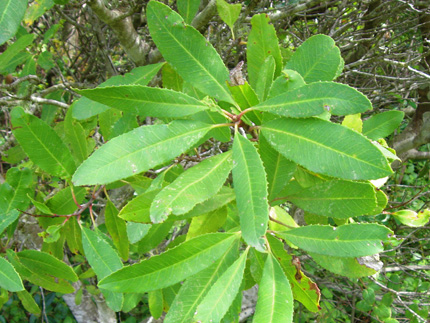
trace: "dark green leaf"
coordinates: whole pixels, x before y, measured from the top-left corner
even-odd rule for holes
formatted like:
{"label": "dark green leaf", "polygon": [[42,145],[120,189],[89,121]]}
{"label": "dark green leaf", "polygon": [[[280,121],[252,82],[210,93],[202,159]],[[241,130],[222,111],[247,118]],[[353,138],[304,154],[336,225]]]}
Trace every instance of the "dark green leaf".
{"label": "dark green leaf", "polygon": [[14,36],[17,31],[23,17],[27,8],[28,0],[17,1],[15,0],[5,0],[0,2],[0,45],[1,45]]}
{"label": "dark green leaf", "polygon": [[363,122],[363,135],[367,136],[369,139],[376,140],[386,137],[392,133],[399,126],[402,121],[404,117],[404,112],[400,111],[387,111],[382,113],[374,115],[368,119]]}

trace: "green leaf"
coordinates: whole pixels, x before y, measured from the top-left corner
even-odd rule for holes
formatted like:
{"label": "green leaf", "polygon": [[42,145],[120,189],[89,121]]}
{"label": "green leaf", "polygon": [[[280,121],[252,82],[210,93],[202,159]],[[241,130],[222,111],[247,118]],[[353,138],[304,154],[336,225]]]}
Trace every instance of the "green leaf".
{"label": "green leaf", "polygon": [[73,111],[73,106],[68,109],[64,122],[64,130],[65,138],[66,142],[70,145],[73,156],[75,160],[78,165],[82,163],[88,157],[91,152],[90,148],[88,144],[86,132],[80,123],[73,119],[72,115]]}
{"label": "green leaf", "polygon": [[175,248],[171,249],[160,255],[152,257],[139,263],[119,270],[99,282],[99,287],[119,292],[136,292],[141,293],[166,287],[181,281],[190,276],[206,268],[222,256],[233,242],[239,238],[237,234],[221,233],[214,233],[197,237],[186,242]]}
{"label": "green leaf", "polygon": [[294,305],[293,296],[290,284],[281,267],[273,255],[269,254],[266,260],[262,278],[259,286],[257,303],[253,322],[257,323],[276,322],[292,322]]}
{"label": "green leaf", "polygon": [[[0,73],[4,73],[9,72],[7,66],[11,65],[17,65],[21,61],[26,60],[22,58],[24,56],[20,56],[21,52],[34,41],[35,35],[33,34],[29,34],[23,36],[18,39],[5,50],[0,56]],[[11,4],[7,2],[12,2],[12,0],[6,0],[6,6],[10,6]],[[5,12],[1,12],[2,16],[0,16],[0,22]],[[0,4],[0,9],[4,5]],[[7,10],[9,8],[3,8]]]}
{"label": "green leaf", "polygon": [[[72,191],[72,187],[68,186],[58,192],[52,197],[46,201],[46,205],[49,209],[53,213],[61,215],[69,215],[76,211],[79,207],[75,204],[83,203],[86,193],[85,188],[79,187],[73,187],[73,194]],[[74,193],[75,198],[72,197]],[[76,199],[76,203],[75,203],[75,199]]]}
{"label": "green leaf", "polygon": [[259,14],[253,16],[251,20],[252,28],[248,38],[247,47],[247,59],[249,82],[254,89],[256,89],[258,80],[261,76],[261,70],[267,57],[273,56],[276,64],[275,72],[274,76],[277,77],[279,76],[283,67],[281,54],[275,29],[269,22],[269,16],[266,14]]}
{"label": "green leaf", "polygon": [[[270,213],[269,211],[271,221],[269,222],[269,226],[270,230],[276,231],[280,231],[287,230],[287,229],[285,225],[289,226],[290,228],[299,227],[299,226],[289,214],[288,212],[279,206],[275,206],[270,208]],[[281,223],[274,222],[275,219]]]}
{"label": "green leaf", "polygon": [[279,236],[291,242],[297,246],[307,251],[329,256],[342,257],[359,257],[376,254],[383,251],[383,247],[382,242],[388,241],[389,237],[392,233],[387,227],[376,224],[363,223],[361,224],[348,224],[335,227],[319,225],[312,225],[298,228],[283,232],[278,232]]}
{"label": "green leaf", "polygon": [[270,146],[265,137],[261,136],[260,139],[259,150],[262,161],[267,175],[268,189],[268,200],[271,201],[278,196],[278,195],[282,190],[288,183],[292,177],[296,169],[296,164],[283,157],[280,153]]}
{"label": "green leaf", "polygon": [[56,3],[52,0],[39,0],[37,1],[32,3],[27,9],[26,14],[25,12],[24,22],[28,25],[32,25],[35,20],[41,16],[47,11],[52,8],[55,4]]}
{"label": "green leaf", "polygon": [[350,278],[358,278],[371,276],[378,272],[374,269],[365,265],[364,263],[360,265],[359,258],[351,258],[341,257],[327,256],[314,253],[309,253],[314,260],[314,261],[322,267],[334,273]]}
{"label": "green leaf", "polygon": [[265,101],[267,97],[273,81],[275,70],[275,61],[272,55],[268,56],[261,67],[260,72],[260,76],[257,81],[256,86],[256,92],[261,102]]}
{"label": "green leaf", "polygon": [[[0,214],[0,234],[2,234],[5,229],[10,225],[17,220],[19,216],[19,212],[17,210],[13,210],[8,213],[4,213],[2,211]],[[2,196],[2,192],[1,188],[5,185],[3,184],[4,185],[0,186],[0,196]]]}
{"label": "green leaf", "polygon": [[343,115],[360,113],[372,109],[371,103],[363,94],[352,88],[343,84],[331,82],[319,82],[302,86],[295,89],[279,95],[257,105],[252,108],[253,110],[264,111],[281,116],[299,118],[304,118],[318,115],[326,111],[334,115]]}
{"label": "green leaf", "polygon": [[97,150],[79,167],[73,177],[74,185],[83,185],[104,184],[113,182],[148,170],[174,158],[193,146],[210,130],[211,126],[209,125],[187,120],[179,120],[167,125],[142,126],[127,133],[113,139]]}
{"label": "green leaf", "polygon": [[196,113],[208,108],[205,104],[185,94],[166,89],[148,87],[139,85],[122,85],[121,86],[101,87],[95,89],[75,90],[80,94],[92,100],[120,110],[142,116],[161,117],[173,117],[171,118],[182,117]]}
{"label": "green leaf", "polygon": [[241,285],[245,268],[247,255],[249,249],[248,247],[237,260],[228,268],[222,274],[210,289],[197,308],[196,312],[194,314],[195,319],[204,322],[219,322],[227,312],[231,304],[234,300],[238,292]]}
{"label": "green leaf", "polygon": [[150,212],[152,221],[156,223],[162,222],[171,214],[179,215],[184,214],[191,210],[194,206],[205,201],[217,193],[223,185],[233,166],[231,152],[227,152],[204,160],[200,163],[184,172],[174,181],[162,190],[155,198],[151,206]]}
{"label": "green leaf", "polygon": [[[348,128],[316,118],[308,119],[279,119],[271,121],[261,127],[263,134],[271,145],[285,157],[314,172],[345,179],[357,180],[376,179],[389,176],[392,172],[387,160],[377,148],[363,136]],[[313,154],[303,154],[304,150]],[[342,140],[335,140],[335,138],[342,138]]]}
{"label": "green leaf", "polygon": [[148,224],[137,223],[131,222],[126,222],[126,227],[128,239],[129,240],[131,244],[133,244],[140,241],[148,232],[152,225]]}
{"label": "green leaf", "polygon": [[[254,90],[249,84],[250,83],[246,82],[244,84],[232,86],[231,87],[228,83],[228,87],[234,99],[241,109],[242,111],[250,107],[257,105],[259,101],[258,97]],[[248,118],[257,125],[261,125],[262,117],[261,112],[255,111],[251,111],[244,116],[244,122],[248,122],[247,118]],[[230,139],[230,134],[229,137]]]}
{"label": "green leaf", "polygon": [[[21,263],[19,258],[17,254],[10,249],[8,249],[7,252],[8,258],[11,263],[23,279],[27,280],[35,285],[40,286],[48,290],[56,292],[65,294],[74,292],[74,289],[70,283],[63,279],[51,276],[37,269],[43,268],[43,264],[39,264],[40,266],[33,267],[33,266],[28,267]],[[51,257],[57,261],[60,261],[52,256]],[[32,261],[28,261],[31,265],[32,265]],[[49,256],[49,254],[44,254]],[[46,266],[49,267],[49,264]]]}
{"label": "green leaf", "polygon": [[[143,86],[147,85],[158,72],[165,63],[159,63],[155,64],[152,64],[135,68],[129,73],[112,77],[98,86],[100,88],[111,86],[130,85],[134,84]],[[79,120],[87,119],[91,117],[106,111],[110,108],[103,104],[91,100],[85,97],[83,97],[73,103],[73,117]]]}
{"label": "green leaf", "polygon": [[[82,243],[88,262],[98,277],[99,281],[105,277],[118,270],[124,267],[117,253],[105,239],[100,231],[93,231],[82,226]],[[115,311],[121,311],[123,300],[123,295],[119,293],[114,292],[100,288],[104,296],[109,307]]]}
{"label": "green leaf", "polygon": [[222,208],[218,209],[209,213],[193,218],[190,224],[187,234],[187,240],[188,240],[197,236],[208,233],[215,232],[222,227],[226,220],[227,214],[227,206]]}
{"label": "green leaf", "polygon": [[29,201],[27,194],[32,193],[33,175],[31,171],[27,168],[19,169],[15,167],[11,167],[7,172],[6,177],[6,183],[1,184],[0,193],[0,214],[7,214],[11,212],[15,208],[21,209],[25,209],[28,207]]}
{"label": "green leaf", "polygon": [[392,213],[390,213],[393,217],[403,224],[412,227],[420,227],[424,226],[429,222],[430,216],[430,211],[429,209],[425,209],[418,212],[417,212],[410,210],[402,210]]}
{"label": "green leaf", "polygon": [[227,186],[223,186],[219,192],[211,198],[204,202],[195,206],[190,212],[179,217],[181,219],[185,219],[193,217],[202,215],[216,210],[221,208],[231,202],[235,199],[235,194],[233,190]]}
{"label": "green leaf", "polygon": [[25,289],[23,285],[20,277],[13,267],[8,261],[1,257],[0,258],[0,287],[12,292],[17,292]]}
{"label": "green leaf", "polygon": [[233,174],[233,181],[237,204],[239,211],[242,235],[246,243],[256,248],[260,251],[264,251],[264,241],[262,237],[265,234],[269,217],[269,211],[267,197],[267,187],[266,176],[263,164],[257,151],[253,144],[238,133],[236,133],[233,145],[233,157],[234,161]]}
{"label": "green leaf", "polygon": [[115,246],[119,252],[119,254],[124,261],[127,261],[129,256],[129,246],[128,241],[126,224],[124,220],[118,217],[118,211],[112,201],[108,200],[106,204],[105,211],[105,221],[106,227],[112,239]]}
{"label": "green leaf", "polygon": [[321,309],[319,305],[320,297],[320,292],[318,286],[293,265],[293,257],[287,253],[284,247],[284,244],[276,238],[271,235],[266,235],[267,239],[269,243],[272,254],[279,262],[290,283],[294,298],[303,304],[310,312],[316,312]]}
{"label": "green leaf", "polygon": [[349,115],[345,116],[344,120],[342,121],[342,125],[354,130],[360,133],[362,133],[362,129],[363,123],[361,119],[361,113],[356,113],[358,114]]}
{"label": "green leaf", "polygon": [[143,254],[149,252],[157,247],[166,237],[169,233],[173,225],[174,221],[167,221],[160,224],[155,224],[151,226],[147,233],[143,238],[138,244],[138,250],[139,254]]}
{"label": "green leaf", "polygon": [[374,188],[370,183],[361,183],[338,180],[331,180],[297,191],[287,197],[287,199],[306,211],[316,214],[338,218],[347,218],[371,213],[376,207],[376,200]]}
{"label": "green leaf", "polygon": [[13,127],[13,134],[29,157],[35,164],[48,173],[60,177],[71,177],[76,167],[74,160],[68,148],[53,129],[40,119],[32,115],[24,113],[23,109],[19,107],[13,110],[11,114]]}
{"label": "green leaf", "polygon": [[342,60],[339,49],[335,44],[334,40],[328,36],[324,35],[314,35],[306,40],[296,51],[286,65],[286,68],[294,70],[300,73],[303,77],[306,83],[310,83],[320,81],[332,81],[338,74],[339,67],[342,63]]}
{"label": "green leaf", "polygon": [[160,318],[163,312],[163,295],[162,290],[156,290],[154,291],[149,291],[148,294],[148,303],[150,312],[152,316],[156,320]]}
{"label": "green leaf", "polygon": [[25,290],[17,292],[17,295],[26,311],[35,315],[40,315],[41,311],[39,307],[33,298],[30,293],[29,293]]}
{"label": "green leaf", "polygon": [[160,191],[160,188],[155,190],[149,191],[139,195],[126,204],[121,210],[118,216],[123,219],[127,221],[139,222],[144,223],[151,223],[150,214],[150,210],[151,204],[155,197]]}
{"label": "green leaf", "polygon": [[297,72],[293,70],[284,69],[279,77],[275,79],[270,89],[269,93],[268,98],[272,98],[282,94],[286,92],[291,91],[307,84],[304,81],[302,76]]}
{"label": "green leaf", "polygon": [[77,217],[71,217],[66,223],[63,227],[63,233],[65,236],[67,243],[68,246],[71,252],[75,253],[75,254],[79,252],[82,254],[84,254],[82,243],[82,238],[81,229],[76,218]]}
{"label": "green leaf", "polygon": [[151,1],[147,7],[147,17],[149,30],[154,41],[160,51],[167,62],[172,65],[185,81],[189,83],[201,91],[220,100],[235,104],[229,93],[225,82],[229,79],[229,75],[228,71],[219,55],[209,42],[195,29],[184,22],[180,15],[171,10],[168,6],[156,1]]}
{"label": "green leaf", "polygon": [[233,38],[234,39],[233,27],[239,16],[242,7],[241,3],[234,4],[230,4],[228,3],[224,0],[216,0],[217,10],[220,17],[229,27],[231,30]]}
{"label": "green leaf", "polygon": [[[163,86],[164,88],[173,90],[178,92],[182,92],[183,90],[183,80],[179,74],[176,71],[170,64],[167,63],[163,66],[162,71],[162,80]],[[177,2],[178,7],[179,6],[179,2]]]}
{"label": "green leaf", "polygon": [[23,17],[27,8],[28,0],[17,1],[13,0],[5,0],[0,2],[0,45],[1,45],[14,36],[17,31]]}
{"label": "green leaf", "polygon": [[187,24],[191,24],[191,23],[197,12],[199,8],[201,1],[202,0],[177,0],[177,5],[178,11],[184,19],[184,20]]}
{"label": "green leaf", "polygon": [[395,131],[401,123],[404,117],[404,112],[400,111],[386,111],[379,114],[374,115],[368,119],[363,122],[363,135],[367,136],[369,139],[376,140],[386,137]]}
{"label": "green leaf", "polygon": [[180,289],[165,318],[165,323],[187,323],[193,321],[193,317],[197,307],[201,302],[208,292],[210,288],[218,279],[233,263],[238,258],[239,240],[235,243],[233,243],[229,250],[217,261],[209,267],[186,280]]}
{"label": "green leaf", "polygon": [[20,262],[25,266],[41,274],[52,275],[50,276],[66,279],[75,282],[79,279],[71,267],[67,265],[53,256],[49,254],[42,252],[34,250],[25,250],[18,253],[17,254]]}

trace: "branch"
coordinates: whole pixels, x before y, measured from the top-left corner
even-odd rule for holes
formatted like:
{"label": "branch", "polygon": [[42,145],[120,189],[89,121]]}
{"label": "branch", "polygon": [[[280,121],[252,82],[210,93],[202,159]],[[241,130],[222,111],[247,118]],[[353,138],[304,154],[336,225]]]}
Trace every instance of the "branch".
{"label": "branch", "polygon": [[123,17],[123,14],[117,10],[110,10],[106,8],[102,0],[90,0],[89,5],[98,18],[108,25],[114,32],[127,53],[136,65],[144,65],[146,62],[147,55],[150,49],[150,45],[141,39],[134,27],[131,18],[125,14],[124,19],[119,20],[118,17]]}

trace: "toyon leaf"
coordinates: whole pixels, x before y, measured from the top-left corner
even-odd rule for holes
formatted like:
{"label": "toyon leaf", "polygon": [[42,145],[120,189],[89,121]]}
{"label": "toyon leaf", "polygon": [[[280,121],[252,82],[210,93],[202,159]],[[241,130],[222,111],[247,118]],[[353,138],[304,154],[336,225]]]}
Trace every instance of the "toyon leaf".
{"label": "toyon leaf", "polygon": [[235,104],[228,91],[226,83],[229,77],[228,71],[219,55],[210,43],[206,40],[202,34],[192,27],[186,24],[180,15],[172,10],[168,6],[156,1],[150,1],[147,7],[147,14],[148,26],[153,40],[167,62],[173,66],[183,79],[204,93],[214,97],[219,100]]}
{"label": "toyon leaf", "polygon": [[421,227],[425,225],[429,222],[430,216],[430,211],[429,209],[425,209],[418,212],[417,212],[410,210],[402,210],[392,213],[390,213],[393,217],[403,224],[412,227]]}
{"label": "toyon leaf", "polygon": [[334,115],[345,115],[354,114],[367,111],[372,109],[371,102],[361,93],[349,86],[342,84],[331,82],[319,82],[302,86],[269,99],[253,107],[251,110],[263,111],[285,117],[304,118],[315,116],[327,111]]}
{"label": "toyon leaf", "polygon": [[200,4],[201,0],[177,0],[176,2],[178,10],[178,11],[184,19],[187,24],[191,24],[192,21],[198,11]]}
{"label": "toyon leaf", "polygon": [[404,112],[400,111],[387,111],[382,113],[374,115],[368,119],[363,122],[363,135],[367,136],[369,139],[376,140],[389,136],[399,126],[402,121],[404,117]]}
{"label": "toyon leaf", "polygon": [[[152,64],[135,68],[129,73],[112,77],[98,86],[97,89],[108,87],[126,85],[139,85],[143,86],[147,85],[158,72],[165,63]],[[83,97],[73,103],[73,117],[80,120],[86,119],[109,110],[109,106],[98,102],[93,101],[85,97]]]}
{"label": "toyon leaf", "polygon": [[376,224],[362,223],[364,224],[350,224],[342,225],[338,227],[334,227],[322,225],[311,225],[289,230],[290,231],[278,232],[277,234],[284,239],[289,241],[300,248],[307,251],[329,256],[342,257],[361,257],[375,254],[383,251],[383,242],[388,240],[393,231],[384,226]]}
{"label": "toyon leaf", "polygon": [[40,119],[32,115],[25,113],[22,108],[18,107],[11,112],[13,128],[13,133],[25,152],[34,163],[49,174],[61,177],[70,177],[73,173],[76,167],[74,160],[68,148],[55,131],[50,126]]}
{"label": "toyon leaf", "polygon": [[242,281],[246,263],[246,259],[249,248],[247,248],[237,260],[228,268],[224,272],[210,289],[198,307],[194,315],[195,319],[202,322],[220,322],[220,321],[226,313],[234,300],[239,290]]}
{"label": "toyon leaf", "polygon": [[303,119],[293,119],[283,118],[271,121],[261,126],[262,132],[270,144],[286,158],[314,172],[344,179],[361,180],[377,179],[390,175],[392,171],[385,157],[369,140],[349,128],[316,118]]}
{"label": "toyon leaf", "polygon": [[144,223],[151,223],[150,214],[150,208],[153,201],[155,197],[160,191],[160,189],[152,190],[151,191],[142,193],[130,201],[123,207],[118,215],[121,218],[127,221],[130,221]]}
{"label": "toyon leaf", "polygon": [[171,249],[160,255],[152,257],[139,263],[119,270],[99,282],[99,287],[118,292],[134,292],[141,293],[166,287],[175,284],[196,273],[210,266],[226,252],[234,241],[240,237],[236,234],[226,233],[214,233],[199,236],[183,243],[177,247]]}
{"label": "toyon leaf", "polygon": [[343,61],[341,57],[340,51],[331,37],[324,35],[314,35],[305,41],[294,53],[286,65],[286,68],[294,70],[300,73],[303,77],[306,83],[310,83],[320,81],[331,81],[337,77],[339,73],[339,66],[343,67]]}
{"label": "toyon leaf", "polygon": [[262,278],[259,284],[258,297],[255,313],[253,320],[254,323],[279,323],[283,322],[287,323],[292,322],[294,305],[292,290],[289,282],[276,258],[271,254],[269,254],[266,260],[264,267]]}
{"label": "toyon leaf", "polygon": [[25,290],[17,292],[17,295],[26,311],[35,315],[40,315],[41,311],[39,307],[31,295],[27,290]]}
{"label": "toyon leaf", "polygon": [[336,218],[347,218],[371,213],[376,207],[377,203],[373,186],[368,183],[361,183],[338,180],[327,181],[296,191],[285,198],[299,207],[309,212],[320,215],[328,216]]}
{"label": "toyon leaf", "polygon": [[128,260],[129,254],[129,248],[127,232],[126,223],[123,219],[119,218],[117,209],[110,199],[106,202],[105,213],[105,224],[108,231],[112,239],[114,244],[118,251],[122,259]]}
{"label": "toyon leaf", "polygon": [[266,176],[263,164],[257,151],[252,143],[237,132],[234,139],[233,148],[233,155],[234,165],[232,173],[237,205],[239,210],[241,230],[245,242],[261,251],[264,251],[264,242],[262,238],[266,232],[269,215],[269,210],[267,198],[268,195],[267,188]]}
{"label": "toyon leaf", "polygon": [[273,56],[276,64],[274,77],[278,77],[280,74],[283,66],[281,52],[279,47],[278,40],[274,26],[269,23],[269,16],[266,14],[259,14],[253,16],[251,20],[252,28],[247,41],[247,61],[249,81],[250,85],[255,89],[257,88],[257,83],[261,75],[261,71],[268,56]]}
{"label": "toyon leaf", "polygon": [[206,159],[197,165],[189,169],[181,175],[157,195],[152,203],[150,211],[152,222],[157,223],[164,221],[171,213],[177,215],[185,214],[196,205],[205,201],[217,193],[223,185],[233,166],[231,152],[227,152],[222,154]]}
{"label": "toyon leaf", "polygon": [[0,45],[1,45],[14,36],[18,29],[27,8],[28,0],[14,1],[16,0],[4,0],[0,2]]}
{"label": "toyon leaf", "polygon": [[216,0],[216,2],[218,13],[220,17],[229,27],[232,33],[233,39],[234,39],[233,27],[239,16],[242,6],[243,5],[239,3],[237,4],[230,4],[228,3],[224,0]]}
{"label": "toyon leaf", "polygon": [[187,323],[192,322],[196,309],[208,292],[210,288],[218,279],[233,263],[238,258],[239,244],[239,240],[230,247],[230,248],[219,260],[209,267],[193,276],[188,278],[181,287],[178,293],[170,307],[165,319],[164,323]]}
{"label": "toyon leaf", "polygon": [[106,184],[143,172],[170,160],[174,158],[193,146],[211,129],[210,125],[188,120],[178,120],[168,124],[148,126],[142,126],[113,139],[97,150],[79,167],[73,177],[74,185],[83,185]]}
{"label": "toyon leaf", "polygon": [[20,277],[13,267],[8,261],[1,257],[0,258],[0,287],[12,292],[16,292],[24,290],[24,286],[23,285]]}
{"label": "toyon leaf", "polygon": [[120,86],[102,87],[94,89],[80,90],[75,90],[80,94],[92,100],[122,111],[131,113],[142,116],[159,117],[182,117],[202,111],[208,108],[205,104],[185,94],[166,89],[156,88],[137,85],[122,85]]}

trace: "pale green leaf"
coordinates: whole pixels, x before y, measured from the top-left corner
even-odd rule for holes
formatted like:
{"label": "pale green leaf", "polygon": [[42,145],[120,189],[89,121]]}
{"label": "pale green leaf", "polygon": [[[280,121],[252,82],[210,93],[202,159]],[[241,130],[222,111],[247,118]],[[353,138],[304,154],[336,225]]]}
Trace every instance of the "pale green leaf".
{"label": "pale green leaf", "polygon": [[388,240],[393,231],[382,225],[366,223],[357,224],[348,224],[335,227],[319,225],[311,225],[298,228],[283,232],[278,232],[279,236],[291,242],[300,248],[307,251],[329,256],[344,257],[360,257],[375,254],[383,251],[383,242]]}
{"label": "pale green leaf", "polygon": [[360,133],[362,133],[363,121],[362,123],[361,117],[361,113],[356,113],[358,114],[349,115],[345,116],[344,120],[342,121],[342,125],[354,130]]}
{"label": "pale green leaf", "polygon": [[0,287],[12,292],[17,292],[25,289],[23,285],[20,277],[13,267],[8,261],[1,257],[0,258]]}
{"label": "pale green leaf", "polygon": [[389,136],[400,125],[404,117],[404,112],[400,111],[386,111],[380,114],[376,114],[371,117],[363,122],[363,134],[370,139],[375,140]]}
{"label": "pale green leaf", "polygon": [[288,323],[293,321],[293,311],[294,307],[293,296],[290,284],[281,267],[276,259],[272,254],[269,254],[266,260],[263,273],[258,292],[258,299],[253,320],[254,323],[279,323],[283,322]]}
{"label": "pale green leaf", "polygon": [[201,91],[220,100],[235,104],[229,93],[225,82],[229,79],[229,75],[228,71],[219,55],[208,41],[195,29],[184,22],[180,15],[173,11],[168,6],[156,1],[151,1],[147,7],[147,18],[149,28],[152,38],[165,59],[172,65],[185,81],[189,83]]}
{"label": "pale green leaf", "polygon": [[230,4],[224,0],[216,0],[217,10],[220,17],[229,27],[231,29],[233,38],[234,39],[233,27],[239,16],[242,7],[241,3],[234,4]]}
{"label": "pale green leaf", "polygon": [[128,260],[129,252],[129,246],[128,241],[126,224],[124,220],[118,217],[118,211],[112,201],[108,200],[106,204],[105,211],[105,221],[106,227],[111,237],[113,242],[119,253],[119,254],[124,261]]}
{"label": "pale green leaf", "polygon": [[211,126],[206,124],[201,123],[188,120],[179,120],[168,124],[148,126],[142,126],[127,133],[113,139],[97,150],[79,167],[73,177],[74,185],[82,185],[105,184],[143,172],[174,158],[193,146],[210,130]]}
{"label": "pale green leaf", "polygon": [[294,220],[289,214],[289,213],[279,206],[275,206],[270,208],[270,213],[269,211],[271,221],[269,222],[269,226],[270,230],[275,231],[281,231],[289,229],[285,226],[287,226],[290,228],[299,227],[297,223]]}
{"label": "pale green leaf", "polygon": [[40,315],[41,311],[39,307],[31,295],[27,290],[25,290],[17,292],[17,295],[26,311],[35,315]]}
{"label": "pale green leaf", "polygon": [[151,204],[155,197],[160,191],[160,189],[155,189],[157,190],[152,190],[141,194],[136,197],[129,202],[123,207],[118,215],[121,218],[127,221],[139,222],[144,223],[151,223],[150,214],[150,210]]}
{"label": "pale green leaf", "polygon": [[320,293],[318,286],[301,271],[296,268],[293,264],[293,259],[291,255],[287,253],[284,247],[284,244],[276,238],[271,235],[267,235],[267,239],[269,243],[272,254],[279,262],[290,283],[294,298],[303,304],[310,312],[318,312],[321,308],[319,307]]}
{"label": "pale green leaf", "polygon": [[269,210],[267,198],[267,187],[266,176],[263,164],[257,151],[253,144],[248,140],[236,133],[233,145],[233,157],[234,161],[233,174],[233,181],[237,204],[239,211],[241,228],[243,237],[246,242],[260,251],[264,251],[264,241],[262,238],[266,232],[269,215]]}
{"label": "pale green leaf", "polygon": [[177,5],[178,11],[184,19],[184,20],[187,24],[191,24],[191,23],[197,12],[199,8],[201,1],[202,0],[177,0]]}
{"label": "pale green leaf", "polygon": [[[285,157],[314,172],[345,179],[359,180],[376,179],[388,176],[392,173],[391,169],[386,159],[378,149],[367,139],[351,129],[316,118],[304,119],[288,119],[284,118],[271,121],[262,126],[262,132],[270,144]],[[313,152],[308,154],[302,152]]]}
{"label": "pale green leaf", "polygon": [[162,290],[155,290],[153,291],[149,291],[148,294],[148,303],[149,309],[151,314],[154,319],[159,319],[163,312],[163,295]]}
{"label": "pale green leaf", "polygon": [[304,81],[302,76],[297,72],[293,70],[284,69],[279,77],[275,79],[271,86],[268,98],[272,98],[305,85],[307,84]]}
{"label": "pale green leaf", "polygon": [[370,183],[362,183],[338,180],[332,180],[330,181],[325,181],[316,185],[305,188],[295,192],[291,195],[287,196],[286,199],[292,202],[297,206],[309,212],[320,215],[328,216],[336,218],[347,218],[371,213],[377,207],[374,188]]}
{"label": "pale green leaf", "polygon": [[152,225],[148,224],[130,222],[126,222],[126,227],[128,239],[129,240],[131,244],[133,244],[140,241],[148,232]]}
{"label": "pale green leaf", "polygon": [[23,0],[19,1],[13,0],[5,0],[0,2],[0,45],[1,45],[14,36],[17,31],[23,17],[27,8],[28,0]]}
{"label": "pale green leaf", "polygon": [[263,111],[285,117],[306,118],[306,117],[315,116],[327,111],[334,115],[343,115],[360,113],[372,109],[370,101],[362,94],[353,88],[343,84],[331,82],[319,82],[302,86],[293,90],[284,93],[272,98],[253,107],[253,110]]}
{"label": "pale green leaf", "polygon": [[99,282],[99,287],[119,292],[137,292],[141,293],[166,287],[181,281],[190,276],[208,267],[225,253],[234,241],[239,238],[237,234],[221,233],[214,233],[197,237],[186,242],[175,248],[171,249],[160,255],[152,257],[137,264],[121,269]]}
{"label": "pale green leaf", "polygon": [[420,227],[424,226],[429,222],[430,216],[430,211],[429,209],[425,209],[418,212],[416,212],[412,210],[402,210],[392,213],[390,213],[393,217],[403,224],[412,227]]}
{"label": "pale green leaf", "polygon": [[182,117],[199,112],[208,108],[205,104],[185,94],[166,89],[156,88],[137,85],[118,85],[120,86],[100,87],[95,89],[75,90],[80,94],[92,100],[122,111],[131,113],[142,116],[161,117]]}
{"label": "pale green leaf", "polygon": [[344,276],[350,278],[358,278],[370,276],[374,275],[378,271],[368,266],[360,260],[363,258],[352,258],[329,256],[322,255],[315,253],[310,253],[310,254],[314,261],[322,267],[336,274]]}
{"label": "pale green leaf", "polygon": [[66,279],[75,282],[79,279],[71,267],[67,265],[53,256],[47,253],[34,250],[25,250],[18,253],[17,254],[20,262],[25,266],[41,274],[52,275],[50,276]]}
{"label": "pale green leaf", "polygon": [[208,292],[210,288],[227,269],[231,266],[238,256],[238,248],[239,240],[230,247],[230,248],[219,260],[209,267],[193,276],[187,279],[181,287],[166,316],[165,323],[188,323],[192,321],[196,309]]}
{"label": "pale green leaf", "polygon": [[[158,63],[156,64],[152,64],[135,68],[129,73],[112,77],[98,86],[98,88],[106,87],[110,86],[129,85],[135,84],[144,86],[147,85],[158,72],[165,63]],[[91,100],[85,97],[83,97],[73,103],[73,117],[79,120],[86,119],[106,111],[110,108],[103,104]]]}
{"label": "pale green leaf", "polygon": [[99,279],[100,280],[123,267],[123,265],[118,255],[109,243],[105,240],[101,233],[97,231],[93,231],[87,228],[82,227],[82,241],[84,249],[88,262],[91,266]]}
{"label": "pale green leaf", "polygon": [[296,169],[296,164],[283,157],[284,156],[270,146],[265,137],[261,136],[259,142],[259,150],[262,161],[267,175],[268,189],[268,200],[271,201],[278,196],[278,195],[282,190],[288,183],[292,177]]}
{"label": "pale green leaf", "polygon": [[257,81],[256,86],[256,92],[261,102],[265,101],[267,97],[273,81],[275,70],[275,61],[272,55],[266,58],[260,70],[260,75]]}
{"label": "pale green leaf", "polygon": [[286,65],[286,68],[294,70],[300,73],[303,77],[306,83],[310,83],[320,81],[332,81],[338,74],[339,67],[342,63],[342,60],[339,49],[335,44],[334,40],[328,36],[324,35],[314,35],[305,41],[296,51]]}
{"label": "pale green leaf", "polygon": [[[8,213],[4,213],[2,211],[0,214],[0,234],[2,234],[5,229],[15,221],[17,220],[19,216],[19,212],[17,210],[13,210]],[[1,186],[0,187],[0,197],[2,192],[1,188],[2,188],[4,184]]]}
{"label": "pale green leaf", "polygon": [[24,17],[24,22],[28,25],[32,25],[35,20],[41,16],[55,5],[55,2],[52,0],[40,0],[30,3],[32,4],[28,7]]}
{"label": "pale green leaf", "polygon": [[253,16],[251,20],[252,28],[248,38],[247,47],[247,59],[249,83],[255,90],[259,78],[261,75],[261,70],[267,57],[272,56],[275,60],[276,66],[274,74],[275,78],[279,76],[283,67],[281,54],[275,29],[273,25],[269,24],[269,16],[266,14],[259,14]]}
{"label": "pale green leaf", "polygon": [[226,269],[210,289],[197,308],[196,312],[194,313],[194,317],[198,320],[204,322],[219,322],[227,312],[231,304],[234,300],[239,290],[242,281],[246,263],[246,259],[249,248],[230,266]]}
{"label": "pale green leaf", "polygon": [[179,215],[187,213],[196,205],[205,201],[217,193],[223,185],[233,166],[231,152],[228,152],[206,159],[183,173],[174,181],[166,187],[155,197],[150,210],[151,218],[154,223],[158,223],[163,221],[171,214]]}
{"label": "pale green leaf", "polygon": [[23,109],[18,107],[12,111],[13,134],[29,157],[35,164],[48,173],[56,176],[65,177],[71,177],[76,167],[74,160],[68,148],[54,130],[50,127],[42,120],[32,115],[24,113]]}

